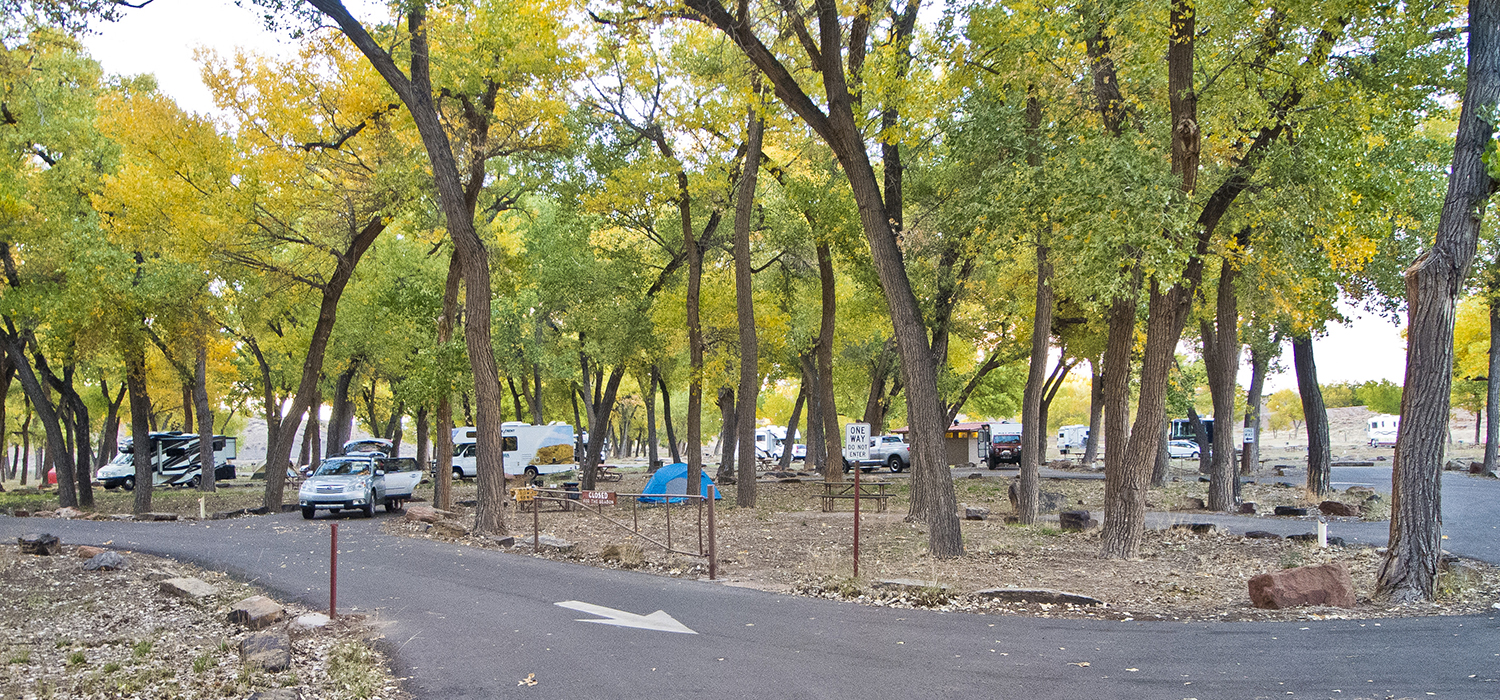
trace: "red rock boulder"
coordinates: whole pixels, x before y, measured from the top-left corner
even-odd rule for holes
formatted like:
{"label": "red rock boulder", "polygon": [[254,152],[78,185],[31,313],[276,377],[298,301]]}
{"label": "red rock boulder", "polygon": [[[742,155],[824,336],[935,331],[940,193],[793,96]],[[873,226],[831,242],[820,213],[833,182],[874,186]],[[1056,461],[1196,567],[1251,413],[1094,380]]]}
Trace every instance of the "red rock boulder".
{"label": "red rock boulder", "polygon": [[1276,573],[1256,575],[1249,580],[1249,597],[1256,608],[1281,609],[1304,605],[1323,605],[1350,608],[1355,607],[1356,599],[1351,578],[1346,569],[1341,564],[1326,564],[1284,570]]}

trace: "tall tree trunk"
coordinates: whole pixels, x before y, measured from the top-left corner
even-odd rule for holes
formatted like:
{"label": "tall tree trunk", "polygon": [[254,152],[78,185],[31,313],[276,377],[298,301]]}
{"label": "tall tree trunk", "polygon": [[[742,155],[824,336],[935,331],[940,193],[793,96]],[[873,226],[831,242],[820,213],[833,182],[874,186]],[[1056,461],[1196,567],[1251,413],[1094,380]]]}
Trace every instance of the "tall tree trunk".
{"label": "tall tree trunk", "polygon": [[727,386],[721,386],[718,391],[717,402],[721,412],[720,457],[720,462],[714,478],[717,483],[724,483],[735,478],[736,443],[737,433],[736,427],[738,416],[734,388]]}
{"label": "tall tree trunk", "polygon": [[738,476],[736,480],[736,504],[742,507],[754,507],[757,501],[756,484],[757,455],[755,442],[756,412],[760,385],[757,332],[753,304],[752,267],[750,244],[750,230],[761,155],[764,124],[752,105],[748,112],[747,149],[735,209],[733,250],[736,292],[736,312],[739,329],[740,365],[738,400],[740,407],[737,423],[738,461]]}
{"label": "tall tree trunk", "polygon": [[332,411],[329,422],[327,441],[327,456],[336,456],[342,454],[343,444],[352,439],[355,407],[350,389],[354,378],[359,371],[360,357],[351,358],[349,366],[340,374],[336,380]]}
{"label": "tall tree trunk", "polygon": [[100,446],[97,452],[93,467],[96,471],[114,458],[118,451],[118,434],[120,418],[119,411],[125,396],[126,390],[123,384],[111,399],[107,380],[101,376],[101,390],[106,406],[106,415],[101,430]]}
{"label": "tall tree trunk", "polygon": [[193,388],[191,382],[185,381],[181,383],[181,391],[183,418],[181,430],[185,434],[190,434],[196,432],[194,429],[194,419],[193,415],[194,409]]}
{"label": "tall tree trunk", "polygon": [[674,429],[671,406],[671,394],[657,366],[653,364],[652,372],[661,390],[662,397],[664,426],[667,434],[668,444],[673,463],[683,463]]}
{"label": "tall tree trunk", "polygon": [[[22,385],[31,402],[37,418],[42,422],[46,435],[47,453],[56,460],[59,506],[75,507],[79,505],[76,488],[76,479],[73,471],[72,456],[66,446],[64,429],[48,390],[37,376],[24,352],[24,342],[7,317],[2,335],[5,348],[22,381]],[[39,483],[45,483],[44,473],[39,477]]]}
{"label": "tall tree trunk", "polygon": [[785,472],[789,470],[794,457],[797,432],[797,427],[806,397],[806,387],[800,385],[791,415],[788,421],[778,466],[779,471]]}
{"label": "tall tree trunk", "polygon": [[1253,345],[1251,349],[1252,376],[1247,398],[1246,412],[1244,422],[1244,438],[1240,474],[1252,475],[1259,469],[1259,447],[1261,436],[1260,428],[1264,386],[1269,363],[1269,359],[1266,352]]}
{"label": "tall tree trunk", "polygon": [[214,420],[206,387],[207,338],[205,333],[198,333],[196,353],[194,391],[194,406],[199,427],[199,440],[200,490],[213,493],[216,489],[216,465],[214,455]]}
{"label": "tall tree trunk", "polygon": [[[1489,306],[1490,344],[1488,355],[1487,385],[1486,390],[1484,473],[1490,476],[1496,476],[1500,461],[1500,417],[1497,417],[1497,407],[1500,407],[1500,343],[1494,340],[1500,336],[1500,289],[1494,289],[1489,296]],[[1500,277],[1500,270],[1495,274]]]}
{"label": "tall tree trunk", "polygon": [[[12,364],[8,353],[0,351],[0,467],[2,467],[8,439],[6,416],[7,401],[16,371],[15,366]],[[0,481],[5,480],[5,474],[0,469]],[[86,469],[86,464],[79,467]],[[106,392],[106,401],[108,396]]]}
{"label": "tall tree trunk", "polygon": [[[1022,525],[1031,525],[1035,523],[1038,513],[1039,472],[1041,459],[1039,448],[1047,433],[1041,414],[1041,402],[1047,375],[1047,362],[1054,303],[1050,280],[1051,269],[1047,246],[1038,244],[1035,250],[1037,268],[1036,293],[1028,375],[1023,395],[1022,414],[1022,450],[1017,492],[1017,517]],[[1029,113],[1034,101],[1028,100]]]}
{"label": "tall tree trunk", "polygon": [[1376,594],[1397,603],[1432,599],[1441,555],[1440,479],[1450,398],[1455,300],[1462,288],[1474,253],[1488,198],[1497,189],[1483,158],[1494,132],[1484,116],[1500,102],[1500,0],[1471,0],[1469,6],[1467,87],[1463,99],[1448,189],[1435,242],[1406,272],[1408,319],[1407,361],[1401,405],[1402,411],[1393,470],[1392,513],[1387,557],[1379,571]]}
{"label": "tall tree trunk", "polygon": [[144,341],[136,334],[131,334],[123,343],[123,353],[126,371],[126,380],[130,403],[133,462],[135,477],[133,512],[138,515],[151,511],[154,482],[150,433],[148,418],[151,408],[145,373]]}
{"label": "tall tree trunk", "polygon": [[320,386],[315,392],[309,406],[303,440],[307,447],[307,457],[304,463],[314,471],[321,465],[322,453],[323,431],[321,414],[322,404],[322,391]]}
{"label": "tall tree trunk", "polygon": [[648,473],[654,473],[660,464],[659,443],[657,431],[655,366],[653,366],[645,377],[638,377],[637,383],[644,388],[644,400],[646,411],[646,451],[648,459]]}
{"label": "tall tree trunk", "polygon": [[[886,385],[891,373],[896,356],[894,338],[887,340],[877,352],[871,362],[870,371],[870,388],[862,421],[871,426],[871,435],[884,434],[885,417],[889,406],[890,398],[886,392]],[[893,388],[891,395],[896,392]]]}
{"label": "tall tree trunk", "polygon": [[816,249],[820,281],[821,313],[819,334],[816,350],[816,363],[818,400],[815,405],[817,410],[809,414],[810,420],[816,416],[821,422],[821,434],[824,441],[824,469],[823,474],[825,481],[834,482],[842,480],[842,436],[839,429],[838,414],[833,385],[832,348],[836,319],[836,289],[830,248],[827,242],[820,242]]}
{"label": "tall tree trunk", "polygon": [[1320,497],[1326,494],[1330,488],[1331,450],[1327,413],[1321,390],[1317,378],[1311,336],[1304,334],[1292,337],[1294,363],[1305,422],[1308,442],[1306,487],[1311,493]]}
{"label": "tall tree trunk", "polygon": [[427,153],[445,222],[467,287],[465,335],[478,407],[476,426],[476,457],[478,501],[475,518],[475,531],[480,534],[506,535],[504,503],[506,497],[502,439],[502,396],[491,336],[492,290],[488,252],[475,227],[449,139],[434,103],[426,22],[426,3],[408,3],[406,13],[409,34],[410,75],[403,74],[391,56],[337,0],[308,0],[310,4],[334,20],[400,97],[418,130]]}
{"label": "tall tree trunk", "polygon": [[[825,475],[825,481],[830,470],[842,468],[841,452],[828,453],[828,442],[825,436],[825,424],[821,406],[823,399],[818,379],[814,355],[804,354],[799,357],[802,371],[802,384],[806,387],[807,403],[807,450],[806,459],[809,464],[813,464]],[[839,467],[829,467],[831,460],[837,463]]]}
{"label": "tall tree trunk", "polygon": [[[1136,327],[1136,303],[1140,274],[1137,268],[1128,287],[1113,300],[1110,307],[1106,350],[1103,357],[1104,383],[1104,435],[1106,486],[1106,504],[1113,504],[1123,518],[1133,518],[1136,514],[1128,505],[1145,495],[1137,492],[1139,485],[1128,479],[1125,470],[1129,436],[1129,419],[1131,359]],[[1132,524],[1128,521],[1120,523],[1122,528],[1128,528]],[[1106,507],[1106,519],[1111,508]]]}
{"label": "tall tree trunk", "polygon": [[1232,262],[1226,257],[1221,264],[1216,303],[1216,319],[1213,323],[1205,319],[1201,324],[1204,346],[1205,367],[1213,404],[1215,431],[1212,440],[1212,463],[1209,470],[1210,482],[1206,506],[1208,510],[1229,511],[1234,507],[1236,471],[1233,431],[1237,378],[1241,348],[1238,333],[1238,311],[1235,285],[1236,271]]}
{"label": "tall tree trunk", "polygon": [[27,485],[30,468],[30,440],[31,434],[30,429],[34,411],[30,402],[30,397],[23,392],[24,418],[21,431],[22,447],[19,482],[21,486]]}
{"label": "tall tree trunk", "polygon": [[1098,457],[1098,444],[1102,437],[1101,427],[1105,403],[1104,396],[1104,381],[1101,358],[1090,359],[1091,372],[1089,422],[1089,433],[1086,439],[1083,466],[1092,468]]}
{"label": "tall tree trunk", "polygon": [[1194,441],[1199,447],[1199,474],[1208,474],[1212,468],[1213,463],[1214,445],[1208,434],[1206,426],[1197,412],[1195,406],[1189,404],[1187,412],[1187,416],[1194,435]]}
{"label": "tall tree trunk", "polygon": [[[437,466],[434,476],[434,507],[447,511],[452,508],[453,433],[452,386],[445,383],[439,392],[437,408],[435,449]],[[441,312],[437,327],[437,343],[440,348],[451,342],[454,327],[458,321],[459,313],[458,298],[462,287],[463,269],[455,252],[450,258],[449,268],[446,278]]]}
{"label": "tall tree trunk", "polygon": [[419,469],[427,470],[431,457],[430,432],[430,420],[429,409],[425,404],[418,408],[415,418],[415,426],[416,458]]}
{"label": "tall tree trunk", "polygon": [[583,456],[580,460],[580,486],[586,490],[593,490],[596,484],[597,468],[601,462],[604,444],[610,433],[609,417],[613,410],[619,385],[624,375],[625,367],[623,362],[612,369],[602,389],[602,394],[598,394],[599,388],[595,388],[597,399],[589,397],[590,392],[588,383],[589,365],[585,355],[580,351],[580,359],[586,384],[583,391],[589,426],[589,439]]}
{"label": "tall tree trunk", "polygon": [[1170,469],[1170,453],[1168,446],[1171,422],[1164,420],[1160,427],[1161,435],[1150,482],[1151,488],[1163,488],[1166,484],[1166,478]]}

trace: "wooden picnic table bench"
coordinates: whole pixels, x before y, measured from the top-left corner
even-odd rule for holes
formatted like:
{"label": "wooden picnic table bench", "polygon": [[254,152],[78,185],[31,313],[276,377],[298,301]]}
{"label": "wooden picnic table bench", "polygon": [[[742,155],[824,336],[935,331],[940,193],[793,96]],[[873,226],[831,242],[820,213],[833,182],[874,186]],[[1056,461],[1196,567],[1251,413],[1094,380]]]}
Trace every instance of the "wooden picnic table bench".
{"label": "wooden picnic table bench", "polygon": [[595,476],[596,481],[603,481],[616,482],[622,480],[623,475],[615,465],[604,465],[602,464],[597,466]]}
{"label": "wooden picnic table bench", "polygon": [[[823,512],[834,512],[836,503],[842,500],[853,500],[856,496],[854,482],[826,482],[822,482],[823,493],[817,495],[821,502]],[[887,505],[887,501],[893,494],[887,492],[886,488],[892,482],[884,481],[862,481],[859,485],[859,496],[861,500],[875,500],[878,504],[878,511],[885,512]]]}

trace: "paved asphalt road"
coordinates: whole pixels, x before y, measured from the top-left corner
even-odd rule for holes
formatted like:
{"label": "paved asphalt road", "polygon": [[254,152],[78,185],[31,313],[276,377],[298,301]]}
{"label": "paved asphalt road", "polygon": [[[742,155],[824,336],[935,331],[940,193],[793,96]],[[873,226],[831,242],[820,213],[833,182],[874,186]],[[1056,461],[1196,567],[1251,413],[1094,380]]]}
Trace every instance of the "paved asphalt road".
{"label": "paved asphalt road", "polygon": [[[1093,622],[884,609],[765,593],[710,583],[598,569],[379,533],[377,520],[340,519],[340,605],[381,623],[399,676],[422,698],[911,698],[1492,698],[1500,697],[1500,616],[1266,623]],[[287,597],[315,606],[326,606],[328,524],[291,514],[205,523],[146,523],[0,519],[0,538],[45,529],[74,544],[100,544],[168,556],[227,571]],[[692,635],[580,622],[595,616],[556,605],[574,600],[642,615],[661,610],[696,632]],[[1472,495],[1445,482],[1446,505],[1492,514],[1500,484],[1480,481]],[[535,673],[536,687],[517,685]]]}

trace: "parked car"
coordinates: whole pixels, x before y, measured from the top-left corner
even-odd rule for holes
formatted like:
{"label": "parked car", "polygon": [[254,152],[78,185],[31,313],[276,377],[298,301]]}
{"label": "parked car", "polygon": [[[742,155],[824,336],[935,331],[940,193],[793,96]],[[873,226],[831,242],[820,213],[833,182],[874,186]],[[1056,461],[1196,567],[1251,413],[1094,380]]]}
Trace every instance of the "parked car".
{"label": "parked car", "polygon": [[1200,449],[1196,442],[1184,440],[1172,440],[1168,442],[1168,453],[1171,458],[1187,458],[1194,459],[1200,457]]}
{"label": "parked car", "polygon": [[373,456],[346,456],[327,457],[299,489],[299,503],[304,519],[313,519],[318,509],[326,509],[336,513],[346,509],[360,510],[368,517],[373,517],[376,502],[383,502],[389,512],[400,508],[388,500],[384,470],[378,467]]}
{"label": "parked car", "polygon": [[[886,435],[872,438],[868,458],[856,462],[863,472],[869,472],[882,465],[887,467],[892,472],[901,472],[908,468],[910,461],[909,446],[904,437],[899,435]],[[843,471],[848,472],[856,465],[854,461],[848,460],[846,451]]]}
{"label": "parked car", "polygon": [[[793,445],[792,459],[795,461],[805,461],[806,457],[806,444],[797,443]],[[782,457],[785,445],[781,444],[776,447],[771,453],[771,459],[778,462]]]}
{"label": "parked car", "polygon": [[411,499],[415,489],[422,481],[424,475],[415,458],[405,457],[376,457],[377,468],[385,472],[384,476],[386,487],[386,505],[388,511],[398,512],[404,509],[405,502]]}

